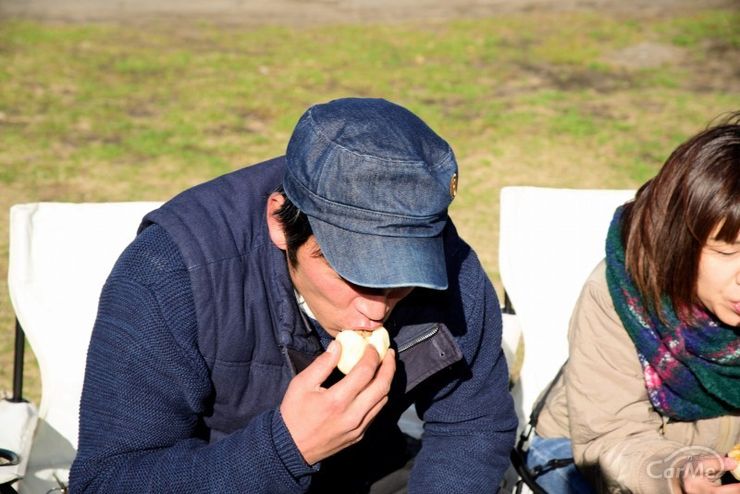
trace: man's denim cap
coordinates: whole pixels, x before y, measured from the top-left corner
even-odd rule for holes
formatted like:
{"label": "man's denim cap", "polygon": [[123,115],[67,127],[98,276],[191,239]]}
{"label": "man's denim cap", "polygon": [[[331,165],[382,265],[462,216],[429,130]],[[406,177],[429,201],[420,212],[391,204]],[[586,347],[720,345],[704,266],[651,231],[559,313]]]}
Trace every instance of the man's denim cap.
{"label": "man's denim cap", "polygon": [[402,107],[381,99],[345,98],[308,108],[297,124],[286,149],[287,169],[283,184],[286,195],[307,217],[324,256],[334,270],[347,280],[360,286],[379,288],[408,286],[447,289],[447,278],[442,232],[448,220],[447,209],[456,192],[457,164],[451,147],[414,114]]}

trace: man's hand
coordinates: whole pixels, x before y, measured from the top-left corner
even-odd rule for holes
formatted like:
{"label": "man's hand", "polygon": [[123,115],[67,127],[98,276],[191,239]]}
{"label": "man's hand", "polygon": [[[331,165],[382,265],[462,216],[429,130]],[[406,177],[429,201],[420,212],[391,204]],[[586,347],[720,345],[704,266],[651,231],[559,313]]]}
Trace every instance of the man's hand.
{"label": "man's hand", "polygon": [[740,484],[733,484],[722,486],[720,483],[720,479],[725,472],[730,471],[736,466],[736,462],[731,458],[715,456],[703,456],[689,459],[679,471],[679,475],[674,481],[673,492],[687,494],[702,494],[706,493],[717,494],[740,494]]}
{"label": "man's hand", "polygon": [[332,342],[325,353],[321,355],[310,365],[291,380],[280,407],[280,412],[293,439],[306,462],[312,465],[361,440],[367,428],[388,400],[391,383],[396,367],[395,352],[390,348],[381,363],[377,352],[369,345],[362,358],[349,374],[328,389],[321,386],[337,365],[341,351],[339,343]]}

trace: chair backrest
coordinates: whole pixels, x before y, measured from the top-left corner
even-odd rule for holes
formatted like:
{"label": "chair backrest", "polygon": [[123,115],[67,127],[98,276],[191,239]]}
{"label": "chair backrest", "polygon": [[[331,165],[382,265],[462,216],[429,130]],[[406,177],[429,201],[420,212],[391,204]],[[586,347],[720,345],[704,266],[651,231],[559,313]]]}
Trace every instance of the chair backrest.
{"label": "chair backrest", "polygon": [[78,411],[88,344],[96,315],[101,288],[122,250],[134,239],[138,225],[143,215],[159,206],[158,202],[130,202],[126,203],[32,203],[12,206],[10,212],[9,290],[14,310],[39,364],[42,384],[42,395],[39,407],[39,423],[31,453],[27,476],[52,467],[69,467],[76,451],[78,427]]}
{"label": "chair backrest", "polygon": [[516,321],[521,329],[524,345],[524,357],[519,378],[513,392],[522,424],[526,423],[536,398],[553,378],[568,356],[567,331],[570,316],[585,280],[603,257],[607,230],[615,208],[634,197],[635,190],[562,189],[538,187],[513,186],[502,188],[500,198],[499,270],[502,283],[516,313]]}

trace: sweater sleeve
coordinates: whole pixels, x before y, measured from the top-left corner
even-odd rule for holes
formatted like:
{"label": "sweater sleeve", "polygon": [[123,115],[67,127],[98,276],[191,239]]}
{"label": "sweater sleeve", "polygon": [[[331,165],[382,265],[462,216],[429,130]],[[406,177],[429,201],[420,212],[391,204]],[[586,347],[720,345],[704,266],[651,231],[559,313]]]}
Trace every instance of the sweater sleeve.
{"label": "sweater sleeve", "polygon": [[463,301],[465,332],[457,338],[469,371],[433,395],[417,402],[417,408],[425,422],[421,449],[416,458],[409,482],[409,493],[456,493],[495,492],[509,464],[509,455],[513,446],[517,420],[508,388],[508,373],[506,361],[501,348],[502,325],[499,305],[492,285],[472,251],[461,268],[460,291]]}
{"label": "sweater sleeve", "polygon": [[683,445],[666,439],[662,435],[663,420],[651,405],[645,389],[642,372],[634,346],[615,311],[607,288],[602,265],[587,282],[574,311],[569,334],[570,358],[564,374],[575,463],[579,468],[600,490],[609,492],[660,493],[670,491],[664,474],[674,461],[682,460],[676,455]]}
{"label": "sweater sleeve", "polygon": [[191,285],[182,259],[168,235],[159,226],[151,226],[138,236],[120,257],[102,291],[97,318],[89,348],[80,411],[79,449],[70,474],[71,493],[108,492],[196,493],[219,492],[302,492],[307,488],[312,470],[302,459],[277,410],[269,410],[255,417],[242,429],[219,441],[208,444],[201,417],[207,412],[212,391],[208,369],[197,349],[197,328]]}

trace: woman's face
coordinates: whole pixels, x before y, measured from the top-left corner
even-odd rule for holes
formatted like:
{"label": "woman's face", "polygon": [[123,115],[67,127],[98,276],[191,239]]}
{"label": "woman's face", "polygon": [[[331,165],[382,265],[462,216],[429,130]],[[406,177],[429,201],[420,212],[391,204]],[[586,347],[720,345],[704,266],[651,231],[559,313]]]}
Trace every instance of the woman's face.
{"label": "woman's face", "polygon": [[700,255],[697,283],[697,296],[704,306],[725,324],[736,327],[740,326],[740,236],[732,243],[717,240],[715,236],[719,229],[719,225],[711,233]]}

